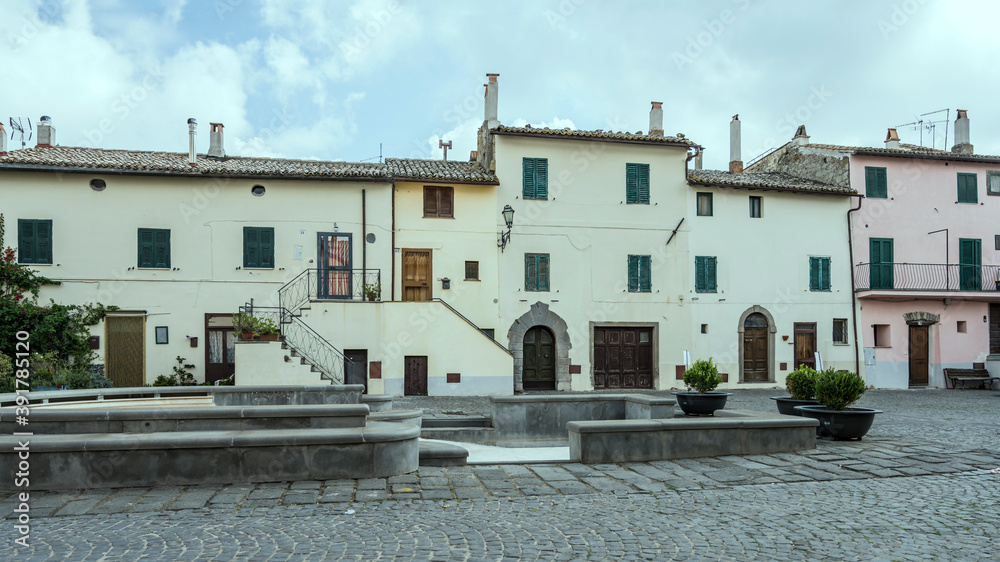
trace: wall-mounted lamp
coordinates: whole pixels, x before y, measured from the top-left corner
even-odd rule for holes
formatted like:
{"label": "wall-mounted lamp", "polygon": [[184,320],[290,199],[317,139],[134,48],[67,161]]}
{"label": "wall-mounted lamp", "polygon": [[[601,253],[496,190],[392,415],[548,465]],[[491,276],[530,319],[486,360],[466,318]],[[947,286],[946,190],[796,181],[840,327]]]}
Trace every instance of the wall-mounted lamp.
{"label": "wall-mounted lamp", "polygon": [[498,233],[498,245],[503,253],[506,245],[509,243],[513,221],[514,210],[509,205],[505,205],[502,213],[507,230],[506,232]]}

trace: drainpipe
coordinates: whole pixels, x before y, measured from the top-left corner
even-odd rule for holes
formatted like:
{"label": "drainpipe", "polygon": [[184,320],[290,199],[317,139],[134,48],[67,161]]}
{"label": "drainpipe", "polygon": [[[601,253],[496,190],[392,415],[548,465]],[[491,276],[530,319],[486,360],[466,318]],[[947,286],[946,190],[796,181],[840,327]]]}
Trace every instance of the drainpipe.
{"label": "drainpipe", "polygon": [[395,203],[396,187],[394,181],[391,188],[392,189],[391,200],[391,248],[390,252],[391,262],[391,301],[395,301],[395,272],[396,268],[395,263],[395,236],[396,232],[395,223]]}
{"label": "drainpipe", "polygon": [[851,218],[851,214],[860,209],[862,200],[860,195],[858,195],[857,207],[852,208],[847,212],[846,219],[847,218],[850,268],[852,305],[852,318],[854,338],[855,356],[855,373],[860,373],[860,367],[858,341],[856,289],[853,252],[853,235]]}
{"label": "drainpipe", "polygon": [[362,270],[362,287],[366,282],[367,256],[366,208],[366,190],[362,189],[361,193],[362,197]]}

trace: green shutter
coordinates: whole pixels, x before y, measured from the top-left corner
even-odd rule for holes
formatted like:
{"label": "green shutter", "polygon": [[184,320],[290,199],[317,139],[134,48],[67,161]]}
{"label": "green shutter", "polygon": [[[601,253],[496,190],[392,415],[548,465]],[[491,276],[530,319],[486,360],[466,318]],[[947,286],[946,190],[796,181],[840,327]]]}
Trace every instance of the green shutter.
{"label": "green shutter", "polygon": [[640,282],[639,280],[640,268],[639,260],[640,256],[632,255],[628,255],[628,292],[636,292],[640,290],[639,288]]}
{"label": "green shutter", "polygon": [[809,257],[810,267],[810,273],[809,288],[811,291],[815,291],[819,290],[820,284],[820,259],[815,257]]}
{"label": "green shutter", "polygon": [[244,240],[243,249],[243,268],[258,267],[257,253],[258,241],[258,230],[253,227],[243,227]]}
{"label": "green shutter", "polygon": [[21,263],[36,263],[37,259],[37,248],[35,230],[35,221],[30,220],[18,219],[18,261]]}
{"label": "green shutter", "polygon": [[981,240],[977,239],[960,239],[959,257],[960,283],[960,290],[966,290],[979,291],[983,290],[982,283],[981,260]]}
{"label": "green shutter", "polygon": [[549,291],[549,254],[540,254],[538,257],[538,291]]}
{"label": "green shutter", "polygon": [[541,199],[547,199],[547,159],[541,158],[535,160],[535,190],[536,198]]}
{"label": "green shutter", "polygon": [[865,167],[866,196],[869,198],[887,198],[887,176],[885,168],[877,167]]}
{"label": "green shutter", "polygon": [[645,255],[643,256],[639,256],[639,267],[640,271],[639,280],[639,292],[651,292],[651,256]]}
{"label": "green shutter", "polygon": [[274,268],[274,228],[259,228],[259,245],[260,267],[267,268]]}
{"label": "green shutter", "polygon": [[154,267],[154,237],[152,229],[144,229],[140,228],[138,231],[138,267],[143,268],[147,268]]}
{"label": "green shutter", "polygon": [[638,194],[639,202],[642,203],[648,204],[650,199],[650,189],[649,164],[638,164]]}
{"label": "green shutter", "polygon": [[706,257],[706,290],[709,292],[717,292],[717,257]]}
{"label": "green shutter", "polygon": [[717,271],[716,257],[696,256],[696,292],[716,292],[717,288],[716,275]]}
{"label": "green shutter", "polygon": [[870,243],[870,289],[893,289],[894,285],[893,256],[893,239],[871,238]]}
{"label": "green shutter", "polygon": [[963,203],[978,203],[977,182],[977,175],[969,173],[960,173],[957,175],[958,189],[958,202]]}
{"label": "green shutter", "polygon": [[156,258],[155,263],[155,267],[162,268],[170,268],[170,230],[164,229],[159,229],[154,231],[155,235],[155,252]]}
{"label": "green shutter", "polygon": [[821,258],[820,264],[821,266],[822,272],[820,280],[821,286],[821,290],[826,291],[831,291],[830,266],[830,258],[826,258]]}
{"label": "green shutter", "polygon": [[523,173],[523,190],[522,197],[528,199],[532,199],[536,198],[535,193],[535,180],[534,169],[535,159],[525,157],[522,159]]}
{"label": "green shutter", "polygon": [[537,291],[537,278],[538,274],[537,263],[537,255],[533,254],[525,254],[525,291]]}
{"label": "green shutter", "polygon": [[626,203],[639,203],[638,168],[638,164],[626,163]]}
{"label": "green shutter", "polygon": [[36,227],[35,236],[35,263],[52,264],[52,220],[39,220],[34,222]]}

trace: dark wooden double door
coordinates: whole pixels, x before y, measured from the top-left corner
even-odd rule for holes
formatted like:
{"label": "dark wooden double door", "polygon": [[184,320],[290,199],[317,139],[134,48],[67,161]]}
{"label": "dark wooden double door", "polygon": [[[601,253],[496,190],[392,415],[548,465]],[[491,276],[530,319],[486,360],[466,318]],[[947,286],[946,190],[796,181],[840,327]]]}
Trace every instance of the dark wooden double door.
{"label": "dark wooden double door", "polygon": [[594,389],[651,389],[653,376],[652,328],[614,327],[596,327],[594,331]]}
{"label": "dark wooden double door", "polygon": [[748,316],[744,322],[743,331],[743,382],[768,382],[769,378],[769,326],[766,317],[760,313],[753,313]]}
{"label": "dark wooden double door", "polygon": [[556,390],[556,354],[555,337],[549,329],[541,326],[535,326],[526,332],[523,339],[522,385],[524,390]]}

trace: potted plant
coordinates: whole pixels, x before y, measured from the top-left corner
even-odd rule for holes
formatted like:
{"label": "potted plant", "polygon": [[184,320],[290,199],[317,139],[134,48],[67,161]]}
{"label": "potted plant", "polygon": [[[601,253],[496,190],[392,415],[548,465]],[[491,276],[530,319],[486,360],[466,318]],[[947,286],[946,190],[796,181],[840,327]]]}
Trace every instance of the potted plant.
{"label": "potted plant", "polygon": [[789,415],[802,415],[793,408],[800,405],[815,405],[819,403],[815,399],[815,384],[817,373],[814,369],[803,364],[786,376],[786,386],[789,396],[782,396],[770,397],[776,401],[777,408],[780,414]]}
{"label": "potted plant", "polygon": [[241,312],[233,314],[233,326],[236,331],[240,333],[240,339],[246,341],[253,340],[255,331],[256,321],[254,317],[246,313]]}
{"label": "potted plant", "polygon": [[869,408],[849,407],[861,398],[867,389],[865,382],[856,372],[836,371],[831,367],[817,374],[815,386],[815,394],[819,405],[804,405],[794,407],[801,415],[819,420],[820,424],[817,429],[817,437],[827,440],[860,440],[869,430],[876,415],[883,411]]}
{"label": "potted plant", "polygon": [[722,381],[717,368],[710,357],[708,360],[697,360],[684,373],[683,381],[688,390],[687,392],[674,392],[678,404],[686,415],[713,415],[716,410],[723,409],[728,397],[733,393],[713,392]]}
{"label": "potted plant", "polygon": [[278,341],[280,332],[278,325],[274,320],[267,318],[261,318],[256,320],[255,332],[259,335],[261,340],[266,341]]}
{"label": "potted plant", "polygon": [[379,283],[367,283],[363,285],[363,293],[365,298],[369,301],[375,302],[373,301],[379,300],[381,292],[381,288]]}

